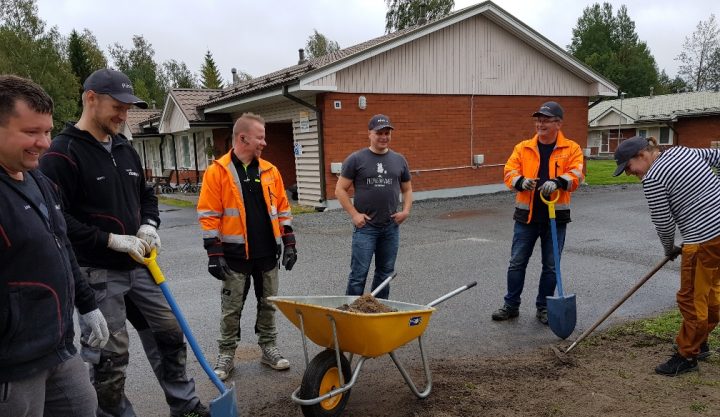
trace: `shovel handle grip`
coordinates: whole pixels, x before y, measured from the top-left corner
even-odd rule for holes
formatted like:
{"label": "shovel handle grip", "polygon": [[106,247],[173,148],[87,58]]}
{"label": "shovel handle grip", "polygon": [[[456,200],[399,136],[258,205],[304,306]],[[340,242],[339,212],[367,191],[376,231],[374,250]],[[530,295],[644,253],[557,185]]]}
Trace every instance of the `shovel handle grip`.
{"label": "shovel handle grip", "polygon": [[556,192],[556,195],[554,199],[550,200],[545,198],[543,194],[541,193],[540,192],[540,197],[543,202],[548,206],[549,217],[550,219],[554,219],[556,218],[555,211],[555,204],[558,200],[560,196],[560,192]]}
{"label": "shovel handle grip", "polygon": [[135,261],[146,266],[150,272],[156,284],[159,285],[164,282],[165,282],[165,278],[156,260],[157,258],[157,251],[154,247],[150,253],[147,257],[141,258],[132,257]]}

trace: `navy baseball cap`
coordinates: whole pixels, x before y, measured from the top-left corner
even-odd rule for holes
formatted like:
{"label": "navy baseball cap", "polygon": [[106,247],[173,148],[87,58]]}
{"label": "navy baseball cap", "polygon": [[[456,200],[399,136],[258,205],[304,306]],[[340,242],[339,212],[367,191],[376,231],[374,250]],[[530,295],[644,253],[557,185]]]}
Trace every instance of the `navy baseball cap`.
{"label": "navy baseball cap", "polygon": [[618,176],[624,172],[628,162],[642,150],[648,148],[648,141],[646,138],[639,136],[635,136],[622,142],[617,148],[614,154],[617,166],[613,176]]}
{"label": "navy baseball cap", "polygon": [[91,90],[99,94],[106,94],[125,104],[131,104],[143,109],[147,109],[149,104],[134,95],[134,91],[130,79],[122,72],[110,69],[101,69],[92,73],[85,81],[83,85],[84,91]]}
{"label": "navy baseball cap", "polygon": [[373,116],[369,122],[368,127],[369,130],[377,131],[386,128],[394,129],[393,125],[392,125],[388,116],[382,114],[378,114]]}
{"label": "navy baseball cap", "polygon": [[541,106],[533,115],[533,117],[542,116],[552,117],[556,117],[562,120],[564,112],[561,106],[557,102],[551,101],[543,104]]}

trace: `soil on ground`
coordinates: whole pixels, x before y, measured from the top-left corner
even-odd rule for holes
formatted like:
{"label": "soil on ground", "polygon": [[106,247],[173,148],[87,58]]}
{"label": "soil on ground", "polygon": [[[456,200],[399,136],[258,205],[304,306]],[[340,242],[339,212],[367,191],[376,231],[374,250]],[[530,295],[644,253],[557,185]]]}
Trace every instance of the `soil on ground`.
{"label": "soil on ground", "polygon": [[[502,417],[535,416],[542,417],[651,416],[655,417],[720,416],[720,353],[715,353],[707,360],[699,362],[699,370],[674,377],[658,376],[653,369],[672,355],[671,342],[643,334],[608,332],[585,340],[560,360],[548,345],[530,352],[499,357],[429,358],[433,382],[432,392],[428,398],[420,400],[413,395],[391,363],[388,369],[362,370],[342,417],[424,417],[485,416]],[[285,395],[275,401],[251,409],[248,415],[277,416],[302,416],[302,410]],[[420,361],[405,364],[418,385],[423,385]],[[570,343],[556,345],[564,350]]]}
{"label": "soil on ground", "polygon": [[356,299],[352,304],[344,304],[337,308],[340,310],[359,313],[369,313],[373,314],[382,313],[393,312],[398,311],[383,304],[370,294],[364,294]]}

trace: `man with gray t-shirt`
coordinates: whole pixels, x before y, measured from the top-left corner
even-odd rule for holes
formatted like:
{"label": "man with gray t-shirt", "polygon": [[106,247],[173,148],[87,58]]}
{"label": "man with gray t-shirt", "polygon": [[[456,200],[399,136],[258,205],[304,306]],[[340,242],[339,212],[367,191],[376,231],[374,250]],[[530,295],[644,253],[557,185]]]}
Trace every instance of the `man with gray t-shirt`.
{"label": "man with gray t-shirt", "polygon": [[[354,229],[352,243],[351,268],[346,295],[362,295],[373,255],[375,256],[375,271],[371,289],[375,288],[388,276],[393,272],[399,246],[399,226],[409,215],[412,204],[412,191],[410,171],[406,160],[402,155],[389,149],[393,126],[387,116],[379,114],[372,117],[368,126],[369,148],[354,152],[343,162],[342,170],[335,189],[335,195],[342,207],[350,214]],[[389,285],[377,294],[378,298],[389,298]],[[354,205],[349,196],[351,185],[354,189]],[[402,194],[402,211],[397,211],[400,194]]]}

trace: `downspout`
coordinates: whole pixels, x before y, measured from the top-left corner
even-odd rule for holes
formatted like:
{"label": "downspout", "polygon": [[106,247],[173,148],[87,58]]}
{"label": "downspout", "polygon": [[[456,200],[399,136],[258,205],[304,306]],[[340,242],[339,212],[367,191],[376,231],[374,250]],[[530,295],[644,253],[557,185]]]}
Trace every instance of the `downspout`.
{"label": "downspout", "polygon": [[159,145],[160,163],[160,175],[163,175],[164,171],[164,162],[163,147],[165,140],[166,136],[164,133],[161,137],[161,140]]}
{"label": "downspout", "polygon": [[196,139],[196,132],[193,132],[193,148],[195,164],[196,184],[199,183],[199,179],[198,160],[197,154]]}
{"label": "downspout", "polygon": [[[144,176],[146,177],[148,176],[147,172],[148,168],[147,156],[145,144],[145,143],[144,139],[141,143],[142,145],[143,158],[144,168]],[[151,175],[149,176],[152,176],[152,172]]]}
{"label": "downspout", "polygon": [[288,85],[283,85],[282,92],[283,96],[299,104],[312,110],[316,113],[317,119],[318,144],[319,146],[319,171],[320,177],[321,197],[318,203],[322,203],[326,201],[326,189],[325,172],[323,130],[323,116],[322,112],[319,108],[304,101],[288,93]]}
{"label": "downspout", "polygon": [[677,131],[671,123],[671,121],[667,121],[666,124],[666,125],[669,129],[673,131],[674,135],[674,140],[673,142],[674,146],[678,146],[680,145],[679,140],[679,135]]}

